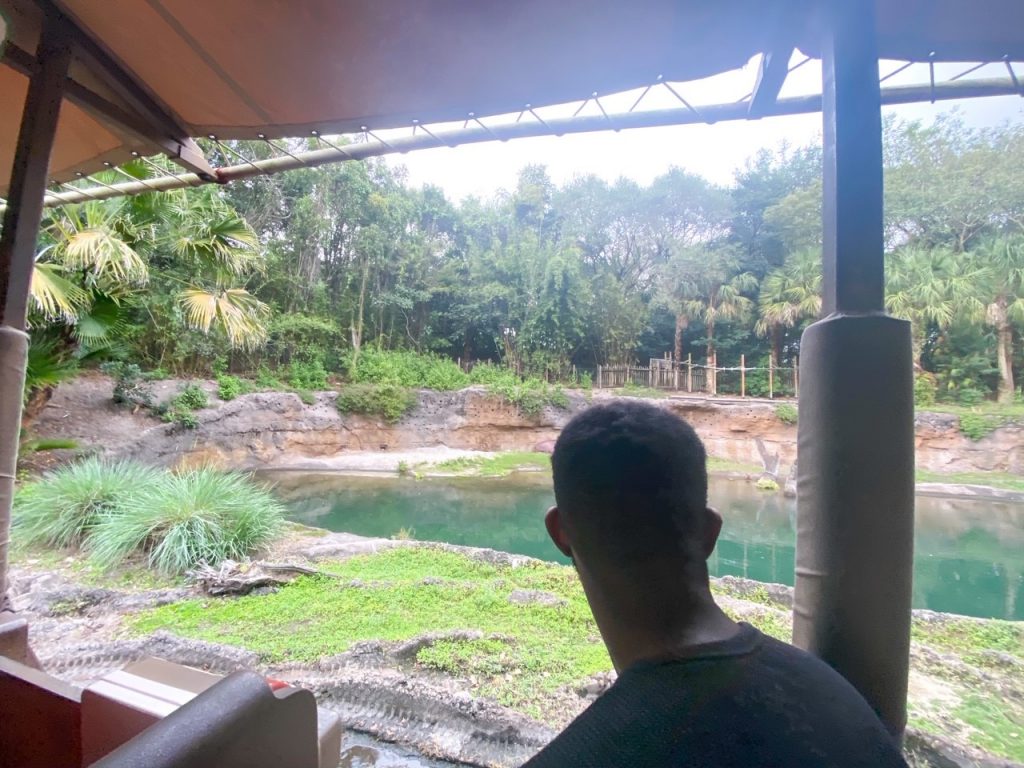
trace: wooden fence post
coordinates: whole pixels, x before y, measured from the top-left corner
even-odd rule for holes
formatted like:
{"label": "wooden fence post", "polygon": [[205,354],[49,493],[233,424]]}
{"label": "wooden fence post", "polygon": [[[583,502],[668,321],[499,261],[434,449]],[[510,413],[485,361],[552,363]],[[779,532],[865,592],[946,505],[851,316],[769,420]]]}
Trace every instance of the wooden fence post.
{"label": "wooden fence post", "polygon": [[741,398],[745,397],[745,375],[746,371],[745,362],[745,355],[741,353],[740,357],[740,361],[741,389]]}
{"label": "wooden fence post", "polygon": [[717,353],[712,353],[707,359],[706,382],[706,388],[709,394],[713,396],[717,395]]}
{"label": "wooden fence post", "polygon": [[598,389],[602,388],[602,367],[599,363],[597,366],[597,372],[596,381]]}
{"label": "wooden fence post", "polygon": [[687,357],[687,392],[692,394],[692,352]]}
{"label": "wooden fence post", "polygon": [[769,399],[773,399],[773,361],[771,356],[769,356],[768,371],[768,377]]}
{"label": "wooden fence post", "polygon": [[794,396],[799,399],[799,359],[798,357],[794,359],[793,379],[794,383]]}

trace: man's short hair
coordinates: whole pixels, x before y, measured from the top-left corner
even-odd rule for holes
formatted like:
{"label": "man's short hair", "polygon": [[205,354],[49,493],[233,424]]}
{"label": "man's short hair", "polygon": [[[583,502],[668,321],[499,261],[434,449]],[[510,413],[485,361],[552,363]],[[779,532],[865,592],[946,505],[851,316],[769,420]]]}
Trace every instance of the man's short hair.
{"label": "man's short hair", "polygon": [[654,560],[703,558],[702,548],[707,500],[706,452],[693,428],[668,410],[641,402],[617,401],[592,407],[573,418],[558,437],[552,458],[556,502],[581,556],[620,567],[641,566]]}

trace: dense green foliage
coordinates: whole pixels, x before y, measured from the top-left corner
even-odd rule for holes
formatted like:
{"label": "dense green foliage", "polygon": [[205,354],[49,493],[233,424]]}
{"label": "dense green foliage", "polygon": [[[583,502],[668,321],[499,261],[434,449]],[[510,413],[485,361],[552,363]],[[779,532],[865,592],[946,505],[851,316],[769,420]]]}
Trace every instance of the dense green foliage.
{"label": "dense green foliage", "polygon": [[267,491],[253,483],[247,476],[207,469],[170,473],[130,462],[106,462],[95,457],[65,466],[19,489],[14,508],[14,539],[22,544],[61,547],[81,546],[90,552],[94,561],[105,569],[115,567],[131,556],[144,555],[151,568],[165,575],[181,574],[203,561],[214,565],[227,558],[242,559],[269,542],[278,531],[282,520],[282,508]]}
{"label": "dense green foliage", "polygon": [[217,392],[218,396],[221,400],[228,401],[232,400],[239,396],[253,391],[253,386],[249,381],[232,375],[223,374],[217,377],[217,383],[218,387]]}
{"label": "dense green foliage", "polygon": [[92,535],[97,525],[104,517],[121,509],[128,497],[141,487],[153,484],[159,476],[158,471],[132,462],[109,462],[93,457],[64,467],[20,488],[15,499],[13,521],[16,539],[28,544],[41,544],[57,547],[77,546]]}
{"label": "dense green foliage", "polygon": [[392,383],[382,384],[353,384],[342,387],[338,393],[336,403],[338,410],[342,413],[350,413],[383,417],[389,423],[397,422],[416,405],[416,394],[408,389]]}
{"label": "dense green foliage", "polygon": [[798,409],[791,404],[787,403],[776,405],[775,410],[776,416],[785,424],[792,425],[797,423],[798,419]]}
{"label": "dense green foliage", "polygon": [[241,560],[268,543],[280,529],[283,509],[268,492],[254,484],[247,476],[204,468],[174,473],[164,473],[157,480],[142,487],[125,499],[114,514],[108,514],[100,520],[86,545],[97,562],[111,567],[138,553],[144,553],[151,568],[164,575],[182,574],[200,563],[218,564],[225,559]]}
{"label": "dense green foliage", "polygon": [[[48,212],[33,287],[33,388],[47,387],[91,359],[108,358],[180,374],[232,374],[306,391],[324,390],[336,376],[358,383],[449,389],[484,382],[532,412],[538,408],[537,386],[516,389],[521,380],[582,382],[597,365],[629,364],[665,354],[734,367],[740,358],[785,366],[797,360],[801,330],[821,312],[820,149],[807,147],[757,153],[725,188],[673,167],[646,186],[622,178],[612,184],[588,175],[557,187],[542,167],[524,167],[514,189],[453,205],[436,187],[409,188],[401,170],[378,160],[305,169],[227,186],[64,207]],[[1024,138],[1019,125],[975,131],[953,114],[928,125],[889,121],[885,127],[888,310],[913,322],[915,360],[920,373],[918,399],[971,405],[993,396],[1011,402],[1020,361],[1019,329],[1024,322]],[[489,361],[512,377],[482,382],[478,362]],[[767,393],[767,374],[753,370],[747,378],[751,394]],[[273,150],[258,142],[245,145],[247,156],[262,156]],[[785,392],[790,383],[776,376],[775,392]]]}

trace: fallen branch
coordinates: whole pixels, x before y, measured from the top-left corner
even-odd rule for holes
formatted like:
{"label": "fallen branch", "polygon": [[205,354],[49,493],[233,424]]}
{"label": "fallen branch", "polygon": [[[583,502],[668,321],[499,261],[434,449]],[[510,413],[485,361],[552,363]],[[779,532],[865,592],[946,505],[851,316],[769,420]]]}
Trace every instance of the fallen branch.
{"label": "fallen branch", "polygon": [[239,595],[249,594],[254,590],[267,587],[278,587],[288,583],[297,575],[325,576],[337,579],[336,575],[298,564],[279,564],[256,562],[239,563],[231,560],[225,560],[216,568],[205,563],[201,564],[188,574],[204,592],[212,596]]}

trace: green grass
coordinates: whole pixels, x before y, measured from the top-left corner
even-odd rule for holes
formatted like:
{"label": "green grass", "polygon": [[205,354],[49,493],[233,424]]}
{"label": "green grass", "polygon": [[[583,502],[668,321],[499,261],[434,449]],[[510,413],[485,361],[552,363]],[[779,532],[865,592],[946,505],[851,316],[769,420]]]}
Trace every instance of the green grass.
{"label": "green grass", "polygon": [[709,472],[736,472],[748,474],[759,474],[764,470],[759,465],[751,464],[713,457],[707,457],[707,468]]}
{"label": "green grass", "polygon": [[[427,548],[403,548],[322,566],[341,578],[303,577],[273,594],[222,600],[193,600],[149,610],[134,619],[134,630],[144,633],[167,627],[182,635],[244,647],[275,663],[290,660],[310,661],[344,651],[357,641],[376,639],[399,642],[429,632],[476,630],[501,640],[449,641],[421,650],[417,662],[421,666],[470,676],[475,692],[539,717],[544,709],[539,697],[611,666],[573,569],[544,563],[513,568],[484,564],[458,554]],[[507,598],[516,589],[547,590],[566,601],[563,606],[515,605]],[[520,674],[504,675],[494,671],[515,668]],[[361,586],[348,586],[356,578]]]}
{"label": "green grass", "polygon": [[669,392],[655,388],[641,386],[626,382],[624,386],[619,389],[618,393],[625,396],[649,399],[663,399],[669,397]]}
{"label": "green grass", "polygon": [[105,515],[120,507],[132,496],[159,480],[159,471],[131,462],[110,462],[93,457],[60,468],[45,475],[38,481],[22,486],[15,497],[13,515],[14,538],[27,545],[40,544],[60,548],[79,545],[91,535]]}
{"label": "green grass", "polygon": [[939,403],[918,408],[917,412],[932,412],[952,414],[958,416],[960,430],[965,436],[974,441],[980,440],[1002,426],[1024,423],[1024,403],[1001,404],[987,401],[974,406],[966,406]]}
{"label": "green grass", "polygon": [[449,474],[489,477],[503,477],[517,471],[551,471],[550,457],[547,453],[533,452],[509,452],[490,457],[464,457],[450,460],[433,465],[431,469]]}
{"label": "green grass", "polygon": [[912,627],[912,639],[917,642],[928,645],[940,650],[951,651],[967,655],[984,650],[992,650],[1012,654],[1024,660],[1024,622],[1014,622],[995,620],[978,621],[964,618],[935,621],[914,620]]}
{"label": "green grass", "polygon": [[1019,702],[994,700],[977,695],[971,695],[966,697],[954,711],[953,715],[971,727],[970,741],[975,746],[992,753],[1001,755],[1017,762],[1024,762],[1024,707]]}
{"label": "green grass", "polygon": [[240,560],[272,541],[281,528],[283,508],[266,490],[256,485],[245,475],[202,468],[171,474],[166,472],[155,482],[139,490],[100,518],[85,545],[96,562],[108,568],[118,565],[133,555],[144,553],[151,568],[163,575],[183,574],[201,563],[215,565],[226,559]]}
{"label": "green grass", "polygon": [[975,472],[953,473],[941,473],[924,470],[916,470],[916,480],[920,483],[938,483],[978,485],[1024,492],[1024,477],[1002,472]]}
{"label": "green grass", "polygon": [[[334,576],[303,577],[269,595],[214,599],[196,599],[150,609],[128,619],[131,630],[142,634],[167,628],[182,636],[239,646],[257,652],[269,663],[309,662],[345,651],[357,642],[370,640],[405,641],[428,633],[471,631],[476,636],[466,639],[444,638],[420,649],[414,663],[423,670],[432,670],[463,679],[474,695],[485,696],[545,722],[560,723],[573,714],[565,712],[563,690],[612,667],[573,568],[544,562],[515,567],[490,564],[432,547],[405,547],[337,562],[320,562],[318,567]],[[955,716],[960,737],[997,754],[1020,760],[1020,703],[1004,703],[995,689],[962,693]],[[939,622],[914,621],[914,639],[945,652],[976,652],[986,647],[1020,655],[1024,644],[1024,624],[954,620]],[[791,636],[791,617],[762,590],[756,590],[733,615],[786,642]],[[541,590],[562,599],[560,605],[512,604],[508,597],[516,589]],[[929,716],[931,710],[911,703],[911,720],[930,731],[943,732],[940,722]]]}
{"label": "green grass", "polygon": [[1013,420],[1024,420],[1024,403],[1001,404],[991,401],[987,401],[974,406],[965,406],[949,403],[937,403],[926,406],[920,406],[915,409],[919,412],[928,412],[945,413],[957,415],[972,414],[987,414],[1003,416]]}

